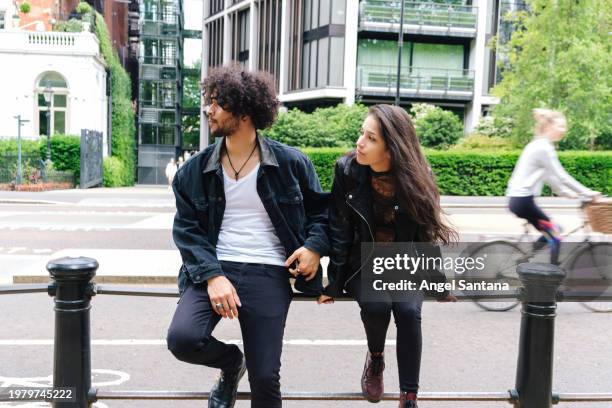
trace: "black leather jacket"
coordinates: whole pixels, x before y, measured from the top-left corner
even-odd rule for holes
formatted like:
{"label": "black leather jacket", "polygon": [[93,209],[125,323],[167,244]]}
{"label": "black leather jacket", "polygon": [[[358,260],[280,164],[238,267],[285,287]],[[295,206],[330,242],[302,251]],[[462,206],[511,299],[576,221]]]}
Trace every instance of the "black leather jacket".
{"label": "black leather jacket", "polygon": [[[359,279],[361,267],[361,255],[362,243],[374,241],[374,227],[371,200],[370,167],[361,165],[357,162],[353,153],[342,157],[336,162],[334,179],[332,189],[332,203],[330,207],[329,225],[330,231],[330,262],[327,270],[329,283],[323,292],[329,296],[336,297],[341,296],[348,282],[353,279]],[[413,218],[396,202],[395,206],[396,242],[419,242],[419,226]],[[437,283],[446,281],[445,275],[439,271],[434,269],[430,270],[419,271],[421,277]],[[440,248],[434,245],[419,245],[425,256],[440,256]],[[441,299],[447,296],[449,292],[427,291],[426,295]]]}
{"label": "black leather jacket", "polygon": [[[313,165],[301,151],[258,135],[261,163],[257,176],[257,191],[288,257],[302,245],[324,257],[328,252],[328,215],[329,193],[323,193]],[[183,262],[178,279],[180,293],[191,283],[201,283],[212,277],[224,274],[216,255],[216,246],[225,210],[225,198],[222,166],[220,162],[222,141],[207,148],[187,161],[176,173],[173,182],[177,211],[174,219],[173,232],[174,241],[180,252]],[[301,275],[296,279],[295,288],[302,292],[315,295],[320,294],[322,289],[322,270],[320,265],[315,279],[306,282]]]}

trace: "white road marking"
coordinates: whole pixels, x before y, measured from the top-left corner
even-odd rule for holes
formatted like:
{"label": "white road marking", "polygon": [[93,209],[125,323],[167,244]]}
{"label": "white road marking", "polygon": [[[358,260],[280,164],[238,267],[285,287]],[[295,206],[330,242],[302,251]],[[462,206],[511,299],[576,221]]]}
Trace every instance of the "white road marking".
{"label": "white road marking", "polygon": [[[353,339],[290,339],[283,341],[284,345],[293,346],[364,346],[368,344],[365,339],[361,340]],[[166,339],[99,339],[91,341],[93,346],[166,346]],[[53,339],[5,339],[0,341],[0,346],[53,346]],[[226,343],[241,345],[243,342],[239,339],[222,340]],[[396,344],[396,340],[388,339],[385,344],[391,346]]]}
{"label": "white road marking", "polygon": [[9,254],[13,254],[17,252],[26,250],[26,247],[12,247],[5,253]]}
{"label": "white road marking", "polygon": [[[92,386],[96,386],[100,387],[105,386],[114,386],[122,384],[130,380],[131,376],[128,373],[121,371],[106,369],[97,369],[95,368],[91,370],[92,374]],[[51,387],[53,382],[52,374],[47,376],[39,377],[26,377],[22,378],[16,377],[8,377],[0,376],[0,387]]]}

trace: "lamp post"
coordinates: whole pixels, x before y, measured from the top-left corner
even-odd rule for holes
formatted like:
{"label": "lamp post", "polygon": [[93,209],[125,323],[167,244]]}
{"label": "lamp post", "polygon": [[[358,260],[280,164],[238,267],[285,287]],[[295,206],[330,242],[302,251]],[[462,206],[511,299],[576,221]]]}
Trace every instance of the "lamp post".
{"label": "lamp post", "polygon": [[404,14],[405,0],[401,0],[400,13],[400,23],[398,39],[398,54],[397,77],[396,91],[395,104],[396,106],[400,106],[400,93],[401,71],[401,65],[403,42],[403,36]]}
{"label": "lamp post", "polygon": [[21,128],[23,124],[29,122],[29,120],[25,120],[21,119],[21,115],[18,115],[13,118],[17,119],[18,125],[18,136],[17,140],[18,152],[18,166],[16,180],[16,184],[22,184],[22,161],[21,138]]}
{"label": "lamp post", "polygon": [[53,95],[53,89],[48,82],[43,92],[46,105],[47,109],[46,113],[47,125],[47,159],[46,157],[47,162],[51,162],[51,145],[50,141],[51,133],[51,107]]}

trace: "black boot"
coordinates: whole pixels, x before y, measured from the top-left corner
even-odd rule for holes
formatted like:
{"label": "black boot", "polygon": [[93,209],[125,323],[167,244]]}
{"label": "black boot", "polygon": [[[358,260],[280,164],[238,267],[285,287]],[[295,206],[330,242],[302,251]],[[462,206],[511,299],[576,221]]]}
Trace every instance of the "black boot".
{"label": "black boot", "polygon": [[416,398],[417,400],[417,396],[416,393],[408,392],[401,392],[400,395],[400,399],[399,408],[418,408]]}
{"label": "black boot", "polygon": [[222,371],[217,381],[211,390],[208,404],[208,408],[233,408],[236,402],[238,385],[246,370],[246,365],[244,356],[241,356],[241,361],[238,369],[231,371]]}

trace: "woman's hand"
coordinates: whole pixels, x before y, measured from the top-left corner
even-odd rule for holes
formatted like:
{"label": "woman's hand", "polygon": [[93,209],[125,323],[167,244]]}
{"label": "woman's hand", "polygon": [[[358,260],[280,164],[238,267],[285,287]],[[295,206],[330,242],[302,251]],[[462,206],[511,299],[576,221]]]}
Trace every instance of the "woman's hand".
{"label": "woman's hand", "polygon": [[318,305],[319,304],[332,304],[334,303],[334,299],[332,297],[322,294],[322,296],[321,294],[317,300]]}
{"label": "woman's hand", "polygon": [[439,299],[438,302],[457,302],[458,299],[453,295],[449,293],[444,299]]}

